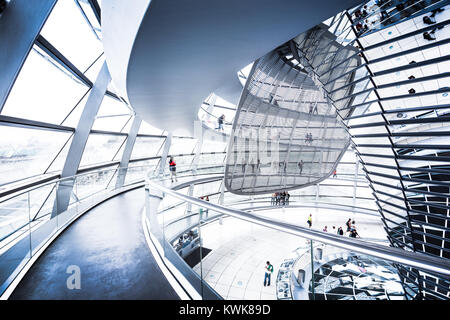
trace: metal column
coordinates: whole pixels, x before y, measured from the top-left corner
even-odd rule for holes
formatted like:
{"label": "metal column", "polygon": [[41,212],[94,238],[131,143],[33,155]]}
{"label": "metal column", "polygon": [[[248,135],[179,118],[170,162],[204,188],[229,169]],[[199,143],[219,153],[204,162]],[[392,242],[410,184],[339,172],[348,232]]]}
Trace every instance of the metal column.
{"label": "metal column", "polygon": [[164,145],[163,150],[160,161],[159,172],[160,175],[162,175],[166,166],[168,154],[170,149],[172,138],[172,133],[169,133],[166,138]]}
{"label": "metal column", "polygon": [[73,176],[77,173],[88,138],[96,116],[102,102],[107,89],[107,87],[111,79],[106,63],[104,63],[91,90],[85,105],[72,140],[61,175],[61,178],[68,178],[60,182],[57,187],[55,203],[53,208],[52,217],[66,210],[67,210],[75,181],[74,178],[69,178]]}
{"label": "metal column", "polygon": [[140,116],[136,115],[133,120],[130,130],[128,134],[127,139],[122,156],[120,163],[119,168],[118,174],[116,182],[116,188],[123,186],[127,172],[129,162],[136,139],[142,120]]}
{"label": "metal column", "polygon": [[3,48],[0,52],[1,69],[0,76],[0,113],[21,68],[39,33],[55,4],[57,0],[40,0],[38,5],[31,5],[29,0],[15,0],[9,2],[5,11],[4,11],[0,20],[0,42]]}
{"label": "metal column", "polygon": [[194,138],[197,138],[197,144],[195,148],[195,153],[194,157],[192,161],[192,170],[195,172],[197,170],[198,164],[202,149],[203,141],[203,131],[202,122],[200,121],[195,121],[194,126]]}

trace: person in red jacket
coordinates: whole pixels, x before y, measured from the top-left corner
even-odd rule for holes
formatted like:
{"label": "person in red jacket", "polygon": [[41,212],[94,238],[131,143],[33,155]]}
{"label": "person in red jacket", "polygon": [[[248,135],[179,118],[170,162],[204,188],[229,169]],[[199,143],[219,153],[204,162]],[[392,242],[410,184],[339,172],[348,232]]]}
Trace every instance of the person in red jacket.
{"label": "person in red jacket", "polygon": [[171,177],[172,184],[174,181],[173,177],[174,178],[175,176],[175,180],[177,183],[176,170],[176,164],[173,158],[174,157],[170,157],[169,162],[169,169]]}

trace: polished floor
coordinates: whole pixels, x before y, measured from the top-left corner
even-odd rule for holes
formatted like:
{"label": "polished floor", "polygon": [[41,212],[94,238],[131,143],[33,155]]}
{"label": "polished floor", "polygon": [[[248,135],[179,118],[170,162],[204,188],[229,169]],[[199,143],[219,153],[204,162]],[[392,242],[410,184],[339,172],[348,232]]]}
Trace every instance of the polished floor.
{"label": "polished floor", "polygon": [[[169,284],[153,258],[147,245],[143,231],[141,219],[141,211],[144,205],[144,189],[140,188],[117,196],[99,205],[81,217],[65,230],[44,252],[28,272],[11,295],[10,299],[167,299],[178,299],[177,295]],[[81,289],[68,289],[67,280],[71,275],[68,271],[69,266],[79,266]]]}

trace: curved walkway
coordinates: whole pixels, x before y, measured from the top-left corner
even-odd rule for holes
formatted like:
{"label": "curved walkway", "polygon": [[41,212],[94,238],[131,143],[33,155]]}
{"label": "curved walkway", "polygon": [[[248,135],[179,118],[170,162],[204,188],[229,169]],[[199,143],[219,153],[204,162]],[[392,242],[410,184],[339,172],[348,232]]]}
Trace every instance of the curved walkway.
{"label": "curved walkway", "polygon": [[[97,206],[78,219],[61,234],[43,253],[30,269],[9,298],[11,299],[179,299],[154,260],[147,245],[142,227],[141,217],[145,196],[143,187],[117,196]],[[81,289],[69,290],[66,283],[71,274],[65,272],[70,265],[75,265],[79,267],[81,272]]]}

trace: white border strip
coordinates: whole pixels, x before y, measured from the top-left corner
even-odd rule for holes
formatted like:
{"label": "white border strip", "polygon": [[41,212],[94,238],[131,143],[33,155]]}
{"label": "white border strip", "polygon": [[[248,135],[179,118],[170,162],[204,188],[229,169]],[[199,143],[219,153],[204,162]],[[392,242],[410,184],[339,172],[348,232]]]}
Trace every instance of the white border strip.
{"label": "white border strip", "polygon": [[144,207],[142,211],[142,224],[145,237],[149,248],[156,262],[166,278],[179,297],[183,300],[202,300],[201,296],[174,265],[161,254],[159,253],[163,253],[163,249],[156,238],[150,231],[148,218],[146,216],[146,208]]}

